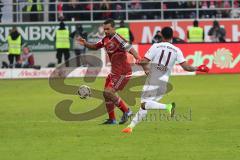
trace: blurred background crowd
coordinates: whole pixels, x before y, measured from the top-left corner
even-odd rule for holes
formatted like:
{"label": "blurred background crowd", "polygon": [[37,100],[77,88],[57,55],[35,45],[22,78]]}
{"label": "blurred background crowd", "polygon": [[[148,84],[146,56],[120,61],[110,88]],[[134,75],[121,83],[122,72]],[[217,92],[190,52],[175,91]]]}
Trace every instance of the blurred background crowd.
{"label": "blurred background crowd", "polygon": [[[181,1],[175,0],[168,1],[168,0],[100,0],[13,0],[14,8],[13,12],[14,14],[14,21],[56,21],[62,18],[68,21],[86,21],[103,20],[107,18],[122,19],[129,20],[152,19],[173,19],[204,18],[240,18],[240,0],[198,0],[193,1],[185,0]],[[0,20],[2,13],[1,9],[3,6],[2,0],[0,0]]]}

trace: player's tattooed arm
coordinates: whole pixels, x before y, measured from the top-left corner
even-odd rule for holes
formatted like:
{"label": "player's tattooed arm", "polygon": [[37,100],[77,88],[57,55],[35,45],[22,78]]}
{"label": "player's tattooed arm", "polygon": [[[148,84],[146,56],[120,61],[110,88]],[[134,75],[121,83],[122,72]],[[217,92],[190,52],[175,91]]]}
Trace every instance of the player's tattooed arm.
{"label": "player's tattooed arm", "polygon": [[186,62],[180,63],[180,64],[182,68],[186,71],[193,72],[197,70],[197,67],[194,67],[190,65],[185,61]]}
{"label": "player's tattooed arm", "polygon": [[136,50],[132,47],[131,48],[129,51],[130,55],[131,53],[137,61],[141,59],[140,58]]}
{"label": "player's tattooed arm", "polygon": [[80,44],[85,46],[86,47],[90,49],[97,50],[98,48],[95,44],[89,43],[86,41],[87,40],[81,37],[79,37],[77,38]]}

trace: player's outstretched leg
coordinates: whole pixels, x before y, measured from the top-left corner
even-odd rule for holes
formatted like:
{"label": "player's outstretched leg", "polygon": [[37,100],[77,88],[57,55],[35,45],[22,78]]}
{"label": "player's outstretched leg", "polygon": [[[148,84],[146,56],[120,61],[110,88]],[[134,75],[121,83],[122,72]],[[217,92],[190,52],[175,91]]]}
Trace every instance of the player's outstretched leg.
{"label": "player's outstretched leg", "polygon": [[175,112],[175,107],[176,107],[175,103],[169,104],[163,104],[153,101],[148,101],[143,103],[142,102],[140,110],[138,112],[133,119],[128,127],[122,130],[123,133],[132,133],[133,129],[138,123],[142,121],[142,119],[146,117],[147,113],[147,110],[156,109],[165,109],[170,113],[171,117],[173,117]]}
{"label": "player's outstretched leg", "polygon": [[124,133],[132,133],[133,128],[146,117],[147,113],[147,110],[146,110],[141,107],[138,112],[137,112],[135,116],[132,120],[130,124],[131,125],[129,125],[124,129],[121,131]]}
{"label": "player's outstretched leg", "polygon": [[144,108],[148,110],[152,110],[156,109],[161,110],[167,110],[171,116],[172,118],[174,115],[175,111],[175,107],[176,107],[175,103],[167,104],[157,103],[159,102],[153,101],[148,101],[146,102],[145,103]]}

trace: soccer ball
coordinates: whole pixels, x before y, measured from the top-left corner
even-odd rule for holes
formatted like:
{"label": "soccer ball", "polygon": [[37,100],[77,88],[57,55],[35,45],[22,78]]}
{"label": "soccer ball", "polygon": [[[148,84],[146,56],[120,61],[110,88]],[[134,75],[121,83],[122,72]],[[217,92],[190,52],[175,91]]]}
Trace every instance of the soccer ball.
{"label": "soccer ball", "polygon": [[81,85],[78,90],[78,92],[77,92],[81,99],[85,99],[91,96],[91,91],[90,87],[89,87],[85,85]]}

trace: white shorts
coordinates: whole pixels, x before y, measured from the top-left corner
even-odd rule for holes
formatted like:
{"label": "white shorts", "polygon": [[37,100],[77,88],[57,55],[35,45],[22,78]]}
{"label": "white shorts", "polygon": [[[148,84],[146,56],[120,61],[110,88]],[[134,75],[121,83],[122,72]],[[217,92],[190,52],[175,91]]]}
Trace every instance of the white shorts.
{"label": "white shorts", "polygon": [[145,84],[143,88],[143,91],[141,97],[141,103],[146,102],[151,100],[152,101],[159,101],[163,97],[167,90],[167,82],[163,82],[163,83],[156,85]]}

